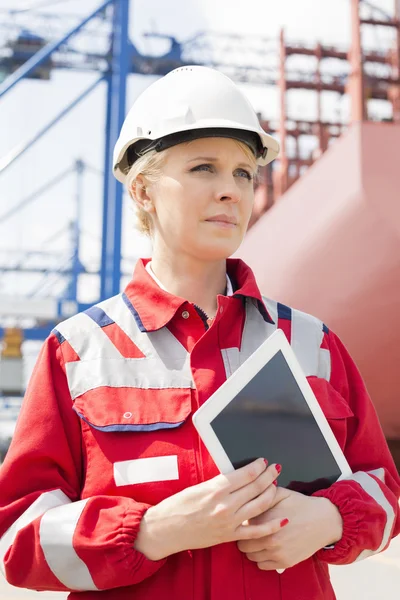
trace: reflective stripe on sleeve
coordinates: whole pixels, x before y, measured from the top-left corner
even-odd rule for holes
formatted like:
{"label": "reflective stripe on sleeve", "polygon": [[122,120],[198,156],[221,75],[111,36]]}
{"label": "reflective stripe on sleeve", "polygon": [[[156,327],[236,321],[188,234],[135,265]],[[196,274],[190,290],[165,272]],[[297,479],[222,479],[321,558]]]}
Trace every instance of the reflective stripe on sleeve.
{"label": "reflective stripe on sleeve", "polygon": [[20,530],[29,525],[35,520],[45,514],[49,510],[53,509],[59,506],[67,505],[71,504],[71,500],[60,490],[49,491],[40,495],[18,519],[14,523],[5,533],[0,540],[0,568],[5,576],[4,563],[4,557],[10,547],[12,546],[17,535]]}
{"label": "reflective stripe on sleeve", "polygon": [[73,545],[73,539],[77,523],[84,509],[88,499],[74,502],[67,506],[59,506],[48,511],[43,515],[40,525],[40,544],[49,567],[57,579],[69,589],[83,591],[91,590],[96,591],[97,589],[86,565],[77,554]]}
{"label": "reflective stripe on sleeve", "polygon": [[356,561],[362,560],[380,552],[385,548],[389,541],[395,518],[395,513],[391,505],[385,496],[377,482],[370,476],[373,475],[384,482],[384,469],[379,469],[369,472],[357,472],[347,479],[356,481],[362,488],[382,509],[386,514],[386,524],[383,533],[381,543],[377,549],[366,549],[361,552],[357,558]]}

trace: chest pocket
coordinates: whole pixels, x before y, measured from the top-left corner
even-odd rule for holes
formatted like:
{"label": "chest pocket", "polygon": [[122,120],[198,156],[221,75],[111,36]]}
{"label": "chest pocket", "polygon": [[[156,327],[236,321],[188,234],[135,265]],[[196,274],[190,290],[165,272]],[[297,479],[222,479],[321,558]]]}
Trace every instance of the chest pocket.
{"label": "chest pocket", "polygon": [[306,377],[317,399],[342,450],[344,450],[346,445],[349,421],[354,415],[350,407],[345,400],[333,387],[327,380],[313,376]]}
{"label": "chest pocket", "polygon": [[81,419],[83,440],[86,452],[86,473],[85,490],[89,495],[100,494],[123,495],[130,496],[138,501],[153,504],[195,483],[195,462],[193,446],[193,426],[189,417],[192,411],[191,389],[169,389],[161,390],[126,388],[97,388],[76,399],[74,409]]}

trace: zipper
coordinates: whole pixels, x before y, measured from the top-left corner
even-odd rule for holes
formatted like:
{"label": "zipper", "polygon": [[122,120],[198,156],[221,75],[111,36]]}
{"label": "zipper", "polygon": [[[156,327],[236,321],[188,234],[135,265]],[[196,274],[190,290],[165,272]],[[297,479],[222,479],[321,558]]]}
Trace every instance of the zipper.
{"label": "zipper", "polygon": [[[205,329],[208,330],[210,326],[209,325],[208,321],[214,321],[207,314],[207,313],[197,305],[193,303],[193,305],[198,313],[203,322],[205,326]],[[224,295],[225,297],[227,294],[227,287],[226,285],[223,296]]]}
{"label": "zipper", "polygon": [[208,325],[209,316],[205,313],[206,312],[197,305],[195,303],[194,306],[199,315],[203,322],[205,326],[206,331],[207,330],[209,329],[209,323]]}

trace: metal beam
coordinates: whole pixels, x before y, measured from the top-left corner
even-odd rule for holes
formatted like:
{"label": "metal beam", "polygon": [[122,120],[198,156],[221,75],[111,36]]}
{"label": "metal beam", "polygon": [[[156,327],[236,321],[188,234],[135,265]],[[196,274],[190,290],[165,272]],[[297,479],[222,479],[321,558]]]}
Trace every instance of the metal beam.
{"label": "metal beam", "polygon": [[4,82],[0,86],[0,98],[17,84],[22,78],[27,77],[30,73],[47,59],[56,50],[84,27],[89,22],[105,9],[113,0],[107,0],[97,8],[97,9],[61,38],[48,44],[36,53],[18,69],[13,74],[6,78]]}
{"label": "metal beam", "polygon": [[58,122],[72,110],[104,80],[103,76],[95,81],[53,119],[33,137],[27,141],[22,142],[18,144],[7,154],[0,160],[0,174],[12,164],[17,159],[22,155],[33,145]]}
{"label": "metal beam", "polygon": [[83,178],[85,166],[83,160],[76,160],[76,208],[75,221],[71,225],[71,234],[72,258],[71,264],[72,270],[72,276],[70,277],[69,284],[66,289],[65,299],[73,300],[77,301],[79,276],[85,270],[80,260],[80,241],[82,222],[83,181]]}
{"label": "metal beam", "polygon": [[111,172],[112,166],[111,128],[112,108],[112,96],[111,73],[108,73],[106,80],[107,85],[106,106],[106,122],[105,135],[104,158],[103,189],[102,235],[100,274],[100,301],[107,298],[107,293],[106,289],[109,287],[107,283],[109,270],[108,266],[111,260],[108,260],[109,246],[112,242],[108,242],[108,235],[112,235],[109,229],[108,213],[109,203],[109,192],[110,180],[113,176]]}
{"label": "metal beam", "polygon": [[126,84],[129,71],[130,46],[128,36],[129,12],[129,0],[114,0],[113,29],[111,71],[107,101],[107,113],[104,190],[103,226],[100,295],[101,300],[120,293],[121,265],[121,253],[122,203],[123,189],[121,183],[110,175],[112,150],[117,139],[125,117],[126,99]]}

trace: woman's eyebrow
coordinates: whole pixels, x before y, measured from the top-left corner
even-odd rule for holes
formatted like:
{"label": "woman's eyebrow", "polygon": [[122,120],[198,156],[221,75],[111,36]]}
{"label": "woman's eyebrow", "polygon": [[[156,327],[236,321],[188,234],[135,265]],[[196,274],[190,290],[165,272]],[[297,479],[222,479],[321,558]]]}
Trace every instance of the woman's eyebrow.
{"label": "woman's eyebrow", "polygon": [[199,156],[198,157],[192,158],[187,161],[188,162],[190,162],[196,160],[204,160],[212,162],[214,162],[218,160],[219,159],[215,157]]}
{"label": "woman's eyebrow", "polygon": [[[197,160],[202,160],[210,162],[218,162],[218,158],[217,157],[197,156],[199,157],[192,158],[187,161],[187,162],[191,162]],[[254,168],[248,163],[242,162],[237,164],[238,167],[246,167],[250,169]]]}

